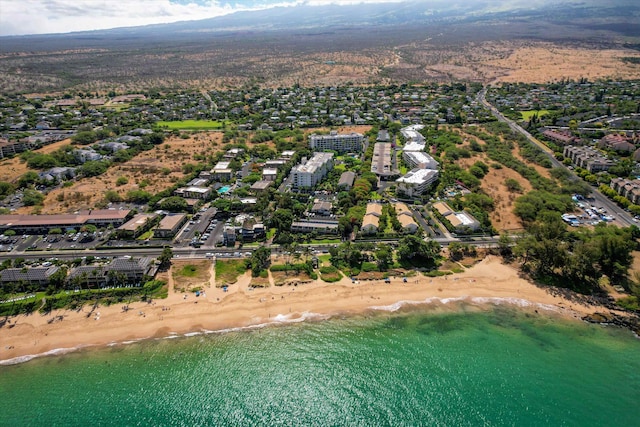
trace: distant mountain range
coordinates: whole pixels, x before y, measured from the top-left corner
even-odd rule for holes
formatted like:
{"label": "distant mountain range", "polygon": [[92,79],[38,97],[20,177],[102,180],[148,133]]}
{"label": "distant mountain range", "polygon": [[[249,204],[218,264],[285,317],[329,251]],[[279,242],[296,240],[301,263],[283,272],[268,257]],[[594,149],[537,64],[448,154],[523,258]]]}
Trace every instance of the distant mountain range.
{"label": "distant mountain range", "polygon": [[569,25],[603,25],[603,29],[614,31],[618,28],[625,35],[640,35],[640,4],[635,0],[610,0],[606,2],[599,0],[571,1],[525,0],[482,1],[456,1],[434,0],[430,1],[410,1],[340,5],[312,5],[302,4],[297,6],[277,7],[253,12],[238,12],[219,17],[194,21],[186,21],[174,23],[69,33],[63,34],[0,37],[4,41],[0,46],[0,51],[14,50],[7,44],[8,40],[57,38],[69,40],[84,41],[100,38],[124,38],[193,37],[198,35],[234,32],[251,32],[297,30],[317,30],[340,27],[372,27],[405,25],[409,26],[453,24],[520,19],[539,18],[547,22],[562,23]]}
{"label": "distant mountain range", "polygon": [[289,85],[293,84],[322,85],[350,82],[355,83],[470,80],[488,81],[504,73],[503,65],[488,65],[486,61],[511,54],[513,47],[502,47],[501,51],[478,47],[495,42],[515,41],[520,46],[543,42],[561,46],[580,46],[592,49],[640,48],[640,3],[636,0],[596,0],[553,2],[546,0],[452,0],[407,1],[372,4],[274,7],[260,11],[238,12],[217,18],[164,24],[60,34],[0,37],[0,91],[5,93],[46,91],[74,88],[108,91],[115,87],[122,91],[135,91],[141,88],[157,88],[233,86],[248,84]]}

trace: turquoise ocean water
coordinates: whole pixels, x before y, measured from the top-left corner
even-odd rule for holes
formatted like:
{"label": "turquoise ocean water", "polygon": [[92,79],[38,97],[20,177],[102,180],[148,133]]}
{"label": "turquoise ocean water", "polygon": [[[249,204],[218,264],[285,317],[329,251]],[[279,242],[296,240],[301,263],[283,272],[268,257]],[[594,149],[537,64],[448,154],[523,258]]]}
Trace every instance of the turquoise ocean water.
{"label": "turquoise ocean water", "polygon": [[339,426],[499,425],[640,426],[640,341],[628,331],[560,320],[501,306],[485,312],[464,312],[435,313],[422,310],[300,323],[249,330],[149,341],[35,359],[26,363],[0,367],[0,426],[78,426],[95,425],[148,426],[244,425]]}

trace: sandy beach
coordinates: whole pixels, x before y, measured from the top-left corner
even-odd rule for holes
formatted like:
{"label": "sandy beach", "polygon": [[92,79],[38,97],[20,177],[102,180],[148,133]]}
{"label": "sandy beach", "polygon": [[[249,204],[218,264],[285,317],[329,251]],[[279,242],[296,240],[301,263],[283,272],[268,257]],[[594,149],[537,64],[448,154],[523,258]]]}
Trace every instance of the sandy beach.
{"label": "sandy beach", "polygon": [[206,287],[203,295],[175,293],[171,279],[168,299],[132,303],[125,312],[122,305],[92,307],[87,305],[79,311],[59,310],[45,315],[37,313],[12,317],[0,330],[0,361],[5,364],[26,360],[35,355],[49,354],[85,346],[101,346],[151,338],[205,331],[216,331],[312,318],[366,313],[370,310],[395,310],[402,306],[418,303],[431,304],[435,310],[448,309],[448,302],[462,300],[480,309],[488,304],[511,304],[531,310],[554,312],[566,317],[579,319],[602,308],[574,302],[552,294],[519,277],[518,272],[514,267],[503,264],[499,257],[490,256],[462,273],[435,278],[420,275],[408,278],[406,283],[401,277],[393,278],[390,284],[380,280],[353,283],[349,278],[332,284],[319,281],[303,285],[260,288],[251,288],[249,273],[243,276],[226,292],[214,286]]}

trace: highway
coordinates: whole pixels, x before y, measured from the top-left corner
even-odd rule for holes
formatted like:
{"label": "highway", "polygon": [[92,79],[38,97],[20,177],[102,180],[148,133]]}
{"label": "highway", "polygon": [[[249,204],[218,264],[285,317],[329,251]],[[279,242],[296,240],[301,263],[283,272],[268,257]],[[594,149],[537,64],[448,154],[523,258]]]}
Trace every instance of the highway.
{"label": "highway", "polygon": [[[566,168],[564,164],[556,159],[552,150],[535,138],[527,131],[513,121],[501,114],[497,108],[496,108],[486,100],[486,94],[488,87],[486,86],[477,94],[477,100],[490,110],[495,117],[501,122],[507,123],[512,130],[525,136],[529,142],[542,150],[550,160],[554,167],[563,168],[570,173],[570,179],[576,181],[581,179],[571,170]],[[616,218],[616,222],[623,226],[628,226],[635,225],[632,216],[596,189],[592,188],[590,203],[594,206],[606,209],[608,213]]]}

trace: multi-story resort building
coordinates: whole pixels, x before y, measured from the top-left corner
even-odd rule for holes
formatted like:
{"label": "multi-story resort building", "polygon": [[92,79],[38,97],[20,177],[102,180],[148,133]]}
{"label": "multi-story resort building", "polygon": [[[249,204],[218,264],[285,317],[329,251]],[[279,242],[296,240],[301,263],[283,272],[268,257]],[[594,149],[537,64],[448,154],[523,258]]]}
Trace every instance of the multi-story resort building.
{"label": "multi-story resort building", "polygon": [[312,134],[309,138],[309,145],[312,150],[322,151],[323,150],[330,150],[337,151],[341,153],[350,152],[358,152],[362,150],[363,140],[364,138],[362,134],[357,133],[343,134],[339,134],[335,131],[333,131],[328,135],[320,135]]}
{"label": "multi-story resort building", "polygon": [[373,157],[371,167],[371,171],[380,177],[380,179],[387,179],[387,180],[399,175],[399,170],[394,165],[393,156],[395,154],[391,143],[375,143],[374,148]]}
{"label": "multi-story resort building", "polygon": [[211,188],[207,187],[201,187],[192,186],[188,187],[182,187],[175,190],[174,193],[177,196],[185,198],[190,198],[194,199],[205,200],[210,197],[211,193]]}
{"label": "multi-story resort building", "polygon": [[411,151],[423,151],[426,146],[426,142],[424,137],[418,131],[425,127],[422,125],[413,125],[401,129],[401,132],[405,139],[405,144],[402,150],[406,152]]}
{"label": "multi-story resort building", "polygon": [[168,238],[172,237],[176,235],[181,226],[188,220],[186,214],[179,214],[169,214],[164,217],[160,222],[158,226],[154,231],[154,237],[161,238]]}
{"label": "multi-story resort building", "polygon": [[333,169],[333,153],[316,153],[313,157],[307,161],[293,168],[292,173],[292,182],[294,187],[298,189],[310,189],[314,187],[327,175],[329,171]]}
{"label": "multi-story resort building", "polygon": [[423,169],[431,169],[436,170],[439,168],[439,164],[433,157],[428,154],[424,152],[418,151],[403,151],[403,159],[408,166],[412,169],[418,168]]}
{"label": "multi-story resort building", "polygon": [[413,169],[405,175],[397,179],[396,182],[398,185],[398,190],[403,193],[408,197],[415,197],[424,194],[438,178],[439,174],[438,170],[430,169]]}
{"label": "multi-story resort building", "polygon": [[602,171],[606,171],[616,164],[614,161],[610,160],[592,147],[582,146],[573,146],[572,145],[564,147],[563,156],[570,158],[575,165],[588,170],[589,172],[594,173]]}
{"label": "multi-story resort building", "polygon": [[640,204],[640,179],[631,180],[623,178],[613,178],[610,183],[610,187],[616,191],[620,195],[627,198],[631,203],[636,204]]}

